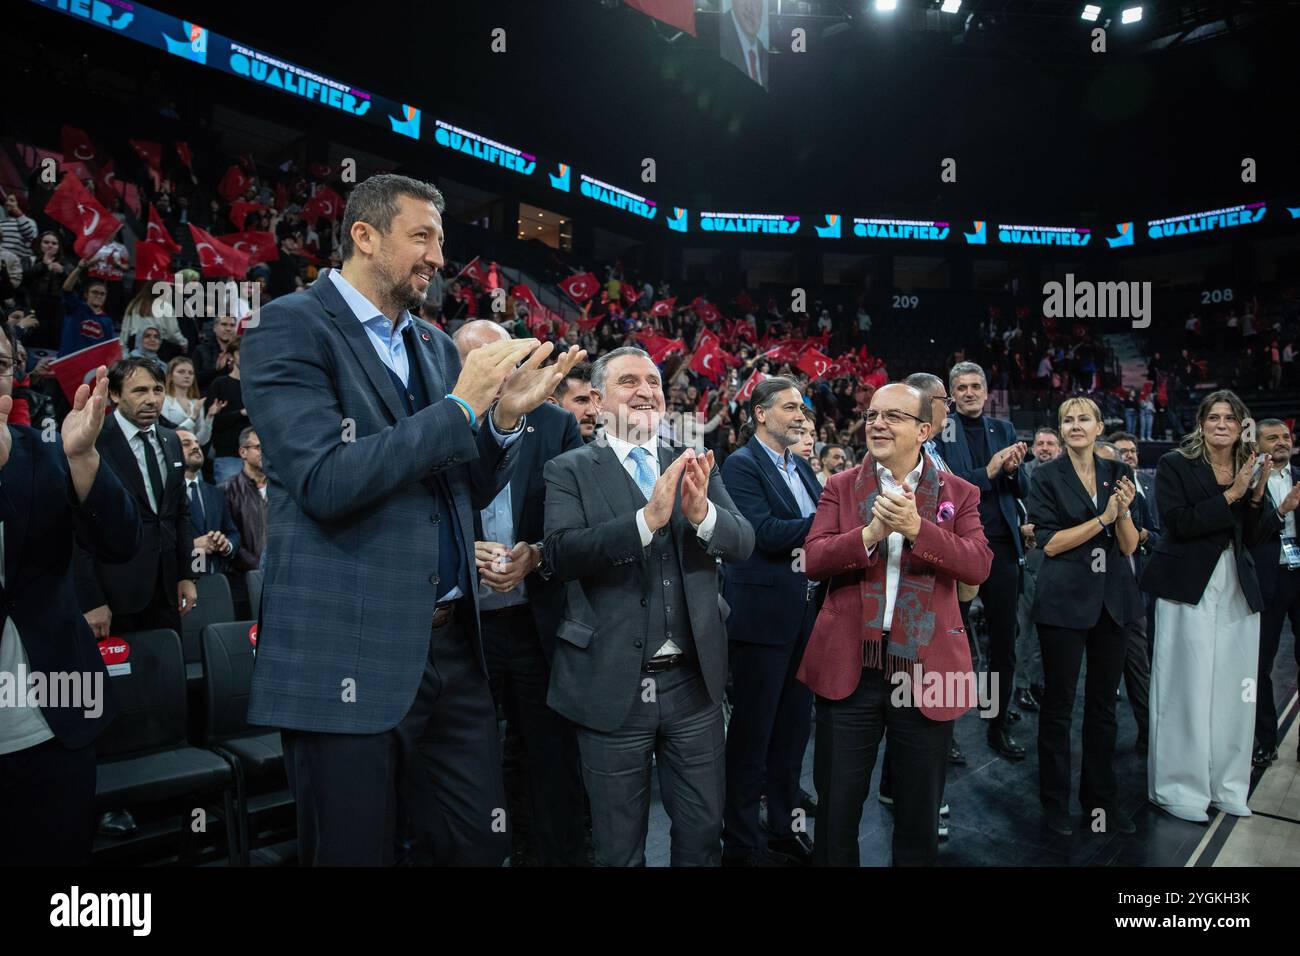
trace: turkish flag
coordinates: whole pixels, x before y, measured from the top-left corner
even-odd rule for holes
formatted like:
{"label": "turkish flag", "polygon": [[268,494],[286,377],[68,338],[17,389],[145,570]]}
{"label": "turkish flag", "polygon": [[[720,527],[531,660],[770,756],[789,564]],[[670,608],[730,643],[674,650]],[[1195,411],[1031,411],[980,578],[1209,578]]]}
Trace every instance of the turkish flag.
{"label": "turkish flag", "polygon": [[159,242],[138,241],[135,247],[135,269],[137,282],[165,280],[170,279],[172,275],[171,264],[172,252]]}
{"label": "turkish flag", "polygon": [[238,199],[230,203],[229,219],[234,227],[239,230],[243,230],[248,216],[253,213],[261,213],[270,211],[270,207],[264,204],[244,202]]}
{"label": "turkish flag", "polygon": [[252,181],[239,165],[231,165],[227,170],[217,186],[217,193],[228,202],[232,202],[243,195]]}
{"label": "turkish flag", "polygon": [[70,162],[77,161],[88,163],[98,162],[100,158],[96,147],[84,131],[64,124],[61,129],[61,147],[64,154],[64,159]]}
{"label": "turkish flag", "polygon": [[720,349],[721,343],[717,335],[709,330],[705,329],[698,334],[695,341],[694,347],[697,352],[701,350],[707,350],[716,348]]}
{"label": "turkish flag", "polygon": [[165,247],[173,254],[180,252],[181,248],[168,231],[155,207],[151,205],[148,218],[146,241],[155,242]]}
{"label": "turkish flag", "polygon": [[640,297],[640,292],[633,284],[625,282],[621,288],[621,293],[622,299],[625,305],[630,308]]}
{"label": "turkish flag", "polygon": [[593,330],[597,327],[604,317],[603,315],[595,315],[578,319],[577,325],[580,333],[585,334]]}
{"label": "turkish flag", "polygon": [[713,322],[718,320],[723,316],[714,305],[697,297],[692,306],[698,317],[703,321],[707,323]]}
{"label": "turkish flag", "polygon": [[249,230],[222,235],[216,238],[234,249],[247,255],[250,266],[263,262],[277,261],[279,257],[275,236],[269,231]]}
{"label": "turkish flag", "polygon": [[624,0],[628,6],[644,14],[685,32],[692,36],[696,36],[694,0]]}
{"label": "turkish flag", "polygon": [[725,376],[726,368],[725,353],[714,343],[710,343],[705,349],[697,348],[689,365],[690,370],[708,378],[716,384]]}
{"label": "turkish flag", "polygon": [[106,207],[111,206],[121,195],[118,190],[113,161],[109,159],[94,178],[95,192],[96,198]]}
{"label": "turkish flag", "polygon": [[120,222],[107,211],[75,176],[67,173],[61,181],[45,207],[45,214],[74,232],[77,237],[74,244],[74,249],[80,258],[94,253],[121,228]]}
{"label": "turkish flag", "polygon": [[315,162],[308,165],[308,173],[315,178],[322,181],[329,179],[333,172],[332,167],[326,164]]}
{"label": "turkish flag", "polygon": [[128,141],[145,165],[152,170],[158,170],[161,164],[161,144],[149,141],[132,139]]}
{"label": "turkish flag", "polygon": [[798,361],[796,367],[808,374],[811,380],[815,380],[823,376],[831,364],[831,359],[815,348],[809,348],[803,352]]}
{"label": "turkish flag", "polygon": [[456,279],[463,277],[468,277],[471,281],[477,285],[482,285],[486,280],[487,276],[487,272],[478,256],[476,256],[457,274]]}
{"label": "turkish flag", "polygon": [[656,347],[648,350],[651,360],[657,365],[661,364],[667,357],[676,352],[686,352],[685,340],[679,339],[668,340],[657,336],[660,340]]}
{"label": "turkish flag", "polygon": [[600,285],[595,275],[589,272],[570,275],[558,283],[561,290],[577,303],[581,304],[591,298],[599,290]]}
{"label": "turkish flag", "polygon": [[671,316],[676,299],[675,297],[655,301],[652,305],[649,311],[652,316],[661,318]]}
{"label": "turkish flag", "polygon": [[15,149],[28,174],[47,159],[53,159],[55,163],[61,165],[66,161],[62,153],[37,147],[24,143],[15,143]]}
{"label": "turkish flag", "polygon": [[77,389],[83,383],[93,384],[98,366],[111,367],[121,356],[121,345],[117,337],[108,340],[51,361],[49,368],[53,372],[70,403],[74,402]]}
{"label": "turkish flag", "polygon": [[750,401],[753,391],[757,384],[765,380],[768,376],[756,370],[736,394],[735,401],[739,404],[745,403]]}
{"label": "turkish flag", "polygon": [[341,196],[330,187],[324,186],[315,193],[303,206],[303,218],[308,222],[314,224],[319,218],[327,218],[332,221],[336,221],[341,218],[343,211],[343,201]]}
{"label": "turkish flag", "polygon": [[799,362],[800,356],[797,348],[787,343],[769,349],[763,353],[764,357],[778,363],[787,363],[794,364]]}
{"label": "turkish flag", "polygon": [[537,299],[530,287],[524,284],[517,284],[511,288],[510,294],[517,299],[522,301],[528,306],[531,317],[545,319],[545,309]]}
{"label": "turkish flag", "polygon": [[199,257],[202,276],[218,278],[233,277],[240,280],[244,277],[249,267],[249,258],[247,254],[228,245],[197,226],[190,223],[189,227]]}
{"label": "turkish flag", "polygon": [[174,145],[177,155],[184,166],[192,171],[192,165],[193,159],[191,150],[187,143],[183,141],[176,141]]}

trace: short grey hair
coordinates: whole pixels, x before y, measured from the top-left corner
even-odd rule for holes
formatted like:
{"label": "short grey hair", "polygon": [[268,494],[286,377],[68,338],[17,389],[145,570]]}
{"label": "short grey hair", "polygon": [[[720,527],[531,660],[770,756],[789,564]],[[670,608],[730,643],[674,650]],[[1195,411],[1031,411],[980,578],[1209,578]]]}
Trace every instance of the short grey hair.
{"label": "short grey hair", "polygon": [[948,387],[950,390],[954,388],[954,384],[959,376],[971,374],[978,374],[983,382],[987,390],[987,378],[985,373],[981,366],[973,362],[965,361],[955,364],[949,373],[948,382]]}
{"label": "short grey hair", "polygon": [[591,387],[603,395],[608,366],[614,359],[627,356],[638,356],[652,362],[648,353],[643,349],[633,346],[621,346],[601,356],[592,364],[590,378]]}
{"label": "short grey hair", "polygon": [[433,184],[397,174],[385,173],[371,176],[354,187],[348,197],[343,215],[340,249],[342,261],[350,260],[355,250],[355,245],[351,238],[351,227],[358,222],[365,222],[385,235],[391,230],[393,221],[399,213],[397,198],[403,195],[432,203],[440,214],[445,211],[446,205],[442,194]]}
{"label": "short grey hair", "polygon": [[937,395],[938,391],[945,387],[942,379],[930,373],[919,372],[909,375],[902,382],[921,393],[923,400],[923,409],[927,409],[931,412],[930,419],[933,426],[933,400]]}

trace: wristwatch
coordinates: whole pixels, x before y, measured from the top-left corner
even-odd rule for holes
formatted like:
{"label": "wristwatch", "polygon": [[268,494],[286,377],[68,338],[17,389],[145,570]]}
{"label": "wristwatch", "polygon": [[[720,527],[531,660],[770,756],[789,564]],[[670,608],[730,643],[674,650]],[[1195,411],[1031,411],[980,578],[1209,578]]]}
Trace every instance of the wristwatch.
{"label": "wristwatch", "polygon": [[529,547],[536,552],[537,558],[537,565],[535,569],[536,573],[544,580],[550,581],[552,575],[551,570],[546,562],[543,549],[541,543],[530,543]]}

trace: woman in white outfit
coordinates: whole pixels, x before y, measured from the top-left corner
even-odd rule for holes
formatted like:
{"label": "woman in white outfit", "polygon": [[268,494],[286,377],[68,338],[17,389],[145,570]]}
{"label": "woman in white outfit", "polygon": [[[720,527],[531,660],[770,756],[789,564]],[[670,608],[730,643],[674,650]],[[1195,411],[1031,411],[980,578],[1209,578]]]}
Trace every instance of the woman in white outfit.
{"label": "woman in white outfit", "polygon": [[1262,536],[1276,531],[1280,518],[1264,497],[1268,468],[1252,481],[1256,464],[1253,442],[1242,439],[1249,412],[1233,391],[1219,390],[1204,398],[1198,410],[1196,427],[1176,450],[1163,455],[1157,467],[1156,496],[1164,532],[1144,570],[1140,587],[1157,597],[1150,700],[1149,799],[1172,815],[1195,822],[1206,822],[1210,806],[1236,816],[1249,816],[1248,797],[1255,703],[1252,684],[1256,678],[1262,599],[1249,548]]}
{"label": "woman in white outfit", "polygon": [[195,380],[195,369],[192,359],[179,355],[168,362],[165,386],[165,397],[160,416],[173,428],[191,431],[201,447],[206,447],[211,437],[213,417],[226,406],[226,402],[215,398],[206,410]]}

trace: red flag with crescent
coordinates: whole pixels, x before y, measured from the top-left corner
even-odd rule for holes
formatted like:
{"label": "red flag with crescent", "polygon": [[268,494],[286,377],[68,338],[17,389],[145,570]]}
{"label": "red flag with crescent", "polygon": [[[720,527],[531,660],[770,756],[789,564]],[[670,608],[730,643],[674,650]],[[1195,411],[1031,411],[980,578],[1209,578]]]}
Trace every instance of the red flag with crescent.
{"label": "red flag with crescent", "polygon": [[558,283],[561,290],[578,304],[582,304],[596,294],[600,287],[599,281],[593,273],[588,272],[571,275]]}
{"label": "red flag with crescent", "polygon": [[198,254],[201,274],[206,277],[219,278],[232,277],[242,279],[249,268],[249,258],[247,254],[223,242],[197,226],[190,224],[189,228]]}
{"label": "red flag with crescent", "polygon": [[222,235],[217,238],[234,249],[247,255],[250,266],[263,262],[277,261],[279,257],[275,236],[269,231],[248,230]]}
{"label": "red flag with crescent", "polygon": [[158,243],[165,247],[172,253],[178,253],[181,248],[168,231],[155,207],[151,205],[148,219],[146,240]]}
{"label": "red flag with crescent", "polygon": [[[121,223],[105,209],[76,176],[66,173],[46,205],[45,214],[74,232],[76,236],[74,248],[78,256],[85,257],[111,238],[121,227]],[[89,248],[93,242],[94,248]]]}

